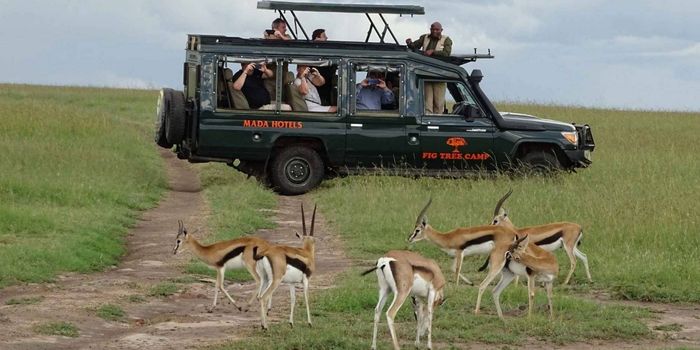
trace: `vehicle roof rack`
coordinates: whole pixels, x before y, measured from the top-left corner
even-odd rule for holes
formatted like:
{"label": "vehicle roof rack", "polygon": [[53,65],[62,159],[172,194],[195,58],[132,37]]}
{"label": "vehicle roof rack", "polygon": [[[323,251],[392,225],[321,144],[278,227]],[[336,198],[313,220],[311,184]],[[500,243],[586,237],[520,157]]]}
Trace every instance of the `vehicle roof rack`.
{"label": "vehicle roof rack", "polygon": [[489,48],[487,53],[477,53],[477,49],[474,47],[474,54],[466,54],[447,56],[448,57],[433,56],[434,58],[450,63],[457,65],[462,65],[467,63],[474,62],[478,59],[492,59],[495,57],[491,54],[491,50]]}
{"label": "vehicle roof rack", "polygon": [[[320,12],[361,13],[365,14],[370,23],[365,42],[369,42],[370,38],[374,32],[379,37],[380,43],[384,43],[387,31],[391,36],[397,45],[400,44],[391,30],[383,15],[383,14],[414,15],[424,15],[425,13],[423,6],[407,5],[391,5],[357,4],[319,3],[287,2],[285,1],[258,1],[257,6],[258,9],[264,9],[273,10],[279,13],[280,18],[285,21],[295,39],[299,39],[298,32],[300,29],[307,41],[310,39],[300,22],[295,11]],[[369,14],[378,14],[384,25],[384,27],[381,33]],[[293,18],[294,30],[284,14],[288,10]]]}

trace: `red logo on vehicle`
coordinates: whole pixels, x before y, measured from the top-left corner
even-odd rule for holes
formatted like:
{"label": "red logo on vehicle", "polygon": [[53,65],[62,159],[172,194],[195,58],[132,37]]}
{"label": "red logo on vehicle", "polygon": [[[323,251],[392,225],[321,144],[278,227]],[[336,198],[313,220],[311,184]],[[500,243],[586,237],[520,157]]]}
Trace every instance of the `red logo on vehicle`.
{"label": "red logo on vehicle", "polygon": [[459,147],[467,145],[467,141],[463,138],[459,137],[453,137],[448,139],[447,138],[446,144],[456,148],[451,152],[460,152]]}

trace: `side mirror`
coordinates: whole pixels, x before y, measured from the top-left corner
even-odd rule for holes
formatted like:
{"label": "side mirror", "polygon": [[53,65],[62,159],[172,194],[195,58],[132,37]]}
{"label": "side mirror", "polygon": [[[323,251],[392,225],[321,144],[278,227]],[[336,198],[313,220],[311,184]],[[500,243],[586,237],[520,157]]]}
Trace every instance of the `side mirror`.
{"label": "side mirror", "polygon": [[461,110],[461,114],[463,115],[466,120],[472,120],[474,119],[483,117],[483,114],[481,110],[475,106],[471,104],[467,105],[466,106],[466,107]]}

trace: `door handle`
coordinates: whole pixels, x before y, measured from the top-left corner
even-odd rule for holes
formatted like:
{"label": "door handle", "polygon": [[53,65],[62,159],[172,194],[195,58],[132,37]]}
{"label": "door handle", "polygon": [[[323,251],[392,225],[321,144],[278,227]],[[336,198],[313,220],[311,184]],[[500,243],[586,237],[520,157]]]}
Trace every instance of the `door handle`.
{"label": "door handle", "polygon": [[350,126],[352,128],[359,128],[363,127],[363,124],[359,123],[351,123]]}
{"label": "door handle", "polygon": [[479,132],[483,133],[487,132],[487,130],[483,128],[470,128],[472,129],[467,129],[464,131],[469,132]]}
{"label": "door handle", "polygon": [[439,126],[427,126],[427,129],[430,130],[438,130],[440,129]]}

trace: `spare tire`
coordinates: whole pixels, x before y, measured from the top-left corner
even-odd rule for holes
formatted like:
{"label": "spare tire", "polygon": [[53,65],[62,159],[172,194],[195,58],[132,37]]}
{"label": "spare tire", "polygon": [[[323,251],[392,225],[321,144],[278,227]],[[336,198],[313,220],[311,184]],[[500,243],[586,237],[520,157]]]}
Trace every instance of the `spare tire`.
{"label": "spare tire", "polygon": [[168,106],[167,113],[165,120],[165,132],[167,141],[172,144],[177,144],[181,143],[184,137],[185,127],[185,99],[184,94],[180,91],[176,91],[169,88],[170,92],[169,97],[170,95],[169,103],[165,103]]}
{"label": "spare tire", "polygon": [[170,93],[171,89],[164,88],[166,89],[161,89],[158,100],[156,114],[155,129],[154,140],[156,144],[164,148],[172,148],[173,144],[168,142],[166,136],[166,116],[168,113],[168,105],[170,98]]}

